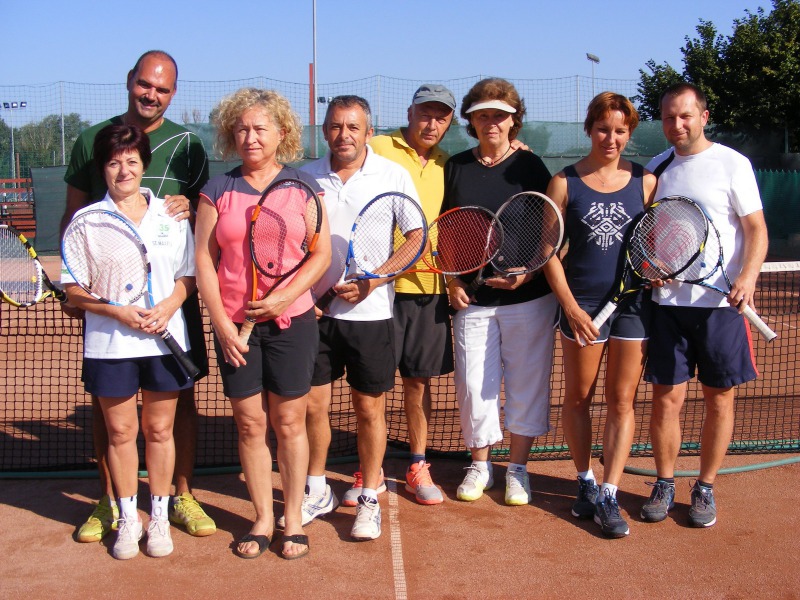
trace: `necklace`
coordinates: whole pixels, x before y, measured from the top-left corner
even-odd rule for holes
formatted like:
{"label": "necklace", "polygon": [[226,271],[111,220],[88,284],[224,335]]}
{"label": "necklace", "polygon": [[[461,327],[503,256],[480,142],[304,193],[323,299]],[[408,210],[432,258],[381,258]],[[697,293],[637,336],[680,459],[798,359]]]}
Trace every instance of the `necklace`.
{"label": "necklace", "polygon": [[510,143],[505,152],[498,158],[494,160],[486,159],[480,156],[480,151],[478,146],[475,150],[475,154],[479,162],[483,165],[487,167],[492,167],[500,162],[504,159],[511,149]]}
{"label": "necklace", "polygon": [[593,171],[592,173],[597,179],[601,184],[601,186],[605,187],[606,183],[606,181],[604,180],[599,176],[597,171]]}

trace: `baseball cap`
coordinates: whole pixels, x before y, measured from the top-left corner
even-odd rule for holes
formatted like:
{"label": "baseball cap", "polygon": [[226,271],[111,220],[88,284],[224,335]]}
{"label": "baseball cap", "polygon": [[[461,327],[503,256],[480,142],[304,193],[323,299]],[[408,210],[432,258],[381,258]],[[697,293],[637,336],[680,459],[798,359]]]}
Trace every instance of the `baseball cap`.
{"label": "baseball cap", "polygon": [[435,84],[424,84],[416,90],[412,100],[412,104],[420,104],[428,102],[438,102],[444,104],[452,110],[456,109],[456,101],[451,91],[443,85]]}
{"label": "baseball cap", "polygon": [[468,114],[478,110],[492,108],[501,110],[512,114],[517,112],[517,110],[502,100],[487,100],[477,102],[469,107],[465,112]]}

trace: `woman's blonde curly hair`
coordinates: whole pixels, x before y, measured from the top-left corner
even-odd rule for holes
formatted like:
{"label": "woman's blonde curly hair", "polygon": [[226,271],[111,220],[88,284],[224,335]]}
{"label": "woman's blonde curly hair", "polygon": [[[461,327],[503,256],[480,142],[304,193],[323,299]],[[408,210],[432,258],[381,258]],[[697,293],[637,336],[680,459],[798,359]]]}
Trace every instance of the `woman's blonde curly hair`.
{"label": "woman's blonde curly hair", "polygon": [[271,117],[277,126],[284,131],[284,137],[277,149],[276,156],[278,162],[287,163],[298,161],[303,157],[303,149],[301,137],[302,127],[299,117],[293,110],[288,100],[275,91],[255,88],[242,88],[221,100],[211,113],[211,121],[216,130],[216,142],[215,147],[224,160],[237,156],[235,140],[235,127],[244,112],[254,107],[262,107]]}

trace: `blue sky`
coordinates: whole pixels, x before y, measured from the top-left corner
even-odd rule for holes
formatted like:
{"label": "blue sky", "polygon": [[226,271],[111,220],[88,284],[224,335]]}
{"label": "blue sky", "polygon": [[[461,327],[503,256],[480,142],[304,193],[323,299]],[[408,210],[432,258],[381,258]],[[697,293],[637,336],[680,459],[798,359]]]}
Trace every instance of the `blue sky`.
{"label": "blue sky", "polygon": [[[592,74],[587,51],[601,58],[594,71],[597,78],[637,79],[648,58],[682,68],[680,49],[686,35],[693,36],[700,19],[712,21],[723,35],[729,35],[734,18],[744,17],[744,10],[771,9],[769,0],[670,0],[612,3],[583,0],[372,0],[317,0],[317,70],[319,83],[348,81],[380,74],[399,78],[439,80],[478,75],[496,75],[514,78],[545,78]],[[181,80],[218,81],[262,76],[292,82],[308,82],[308,65],[312,60],[312,0],[253,1],[163,0],[152,3],[37,0],[4,0],[0,12],[7,29],[18,34],[6,36],[0,68],[0,86],[57,82],[120,83],[140,53],[154,47],[170,51],[179,62]]]}

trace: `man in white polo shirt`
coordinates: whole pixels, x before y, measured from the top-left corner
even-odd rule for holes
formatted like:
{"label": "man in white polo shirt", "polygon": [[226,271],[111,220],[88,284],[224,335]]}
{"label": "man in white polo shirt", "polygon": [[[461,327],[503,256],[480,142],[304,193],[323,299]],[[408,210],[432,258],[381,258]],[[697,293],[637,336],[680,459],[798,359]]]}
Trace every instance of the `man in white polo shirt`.
{"label": "man in white polo shirt", "polygon": [[[376,154],[367,144],[373,133],[370,108],[366,100],[357,96],[338,96],[329,103],[322,131],[330,149],[325,157],[302,168],[317,179],[324,190],[324,199],[330,223],[334,259],[330,268],[313,289],[319,297],[332,287],[338,293],[320,319],[320,348],[309,398],[307,421],[310,450],[308,492],[303,504],[303,523],[308,523],[316,517],[331,512],[338,503],[325,479],[325,464],[331,433],[328,412],[331,399],[331,383],[346,373],[358,424],[358,449],[362,475],[362,489],[357,501],[357,515],[350,535],[357,540],[372,540],[381,534],[381,517],[377,494],[383,483],[381,466],[386,447],[385,392],[393,388],[396,364],[392,308],[395,286],[383,278],[340,283],[344,262],[336,259],[346,255],[349,236],[354,220],[362,208],[374,197],[384,192],[402,192],[419,202],[413,181],[407,171],[400,166]],[[403,232],[407,237],[421,232],[421,228]]]}

